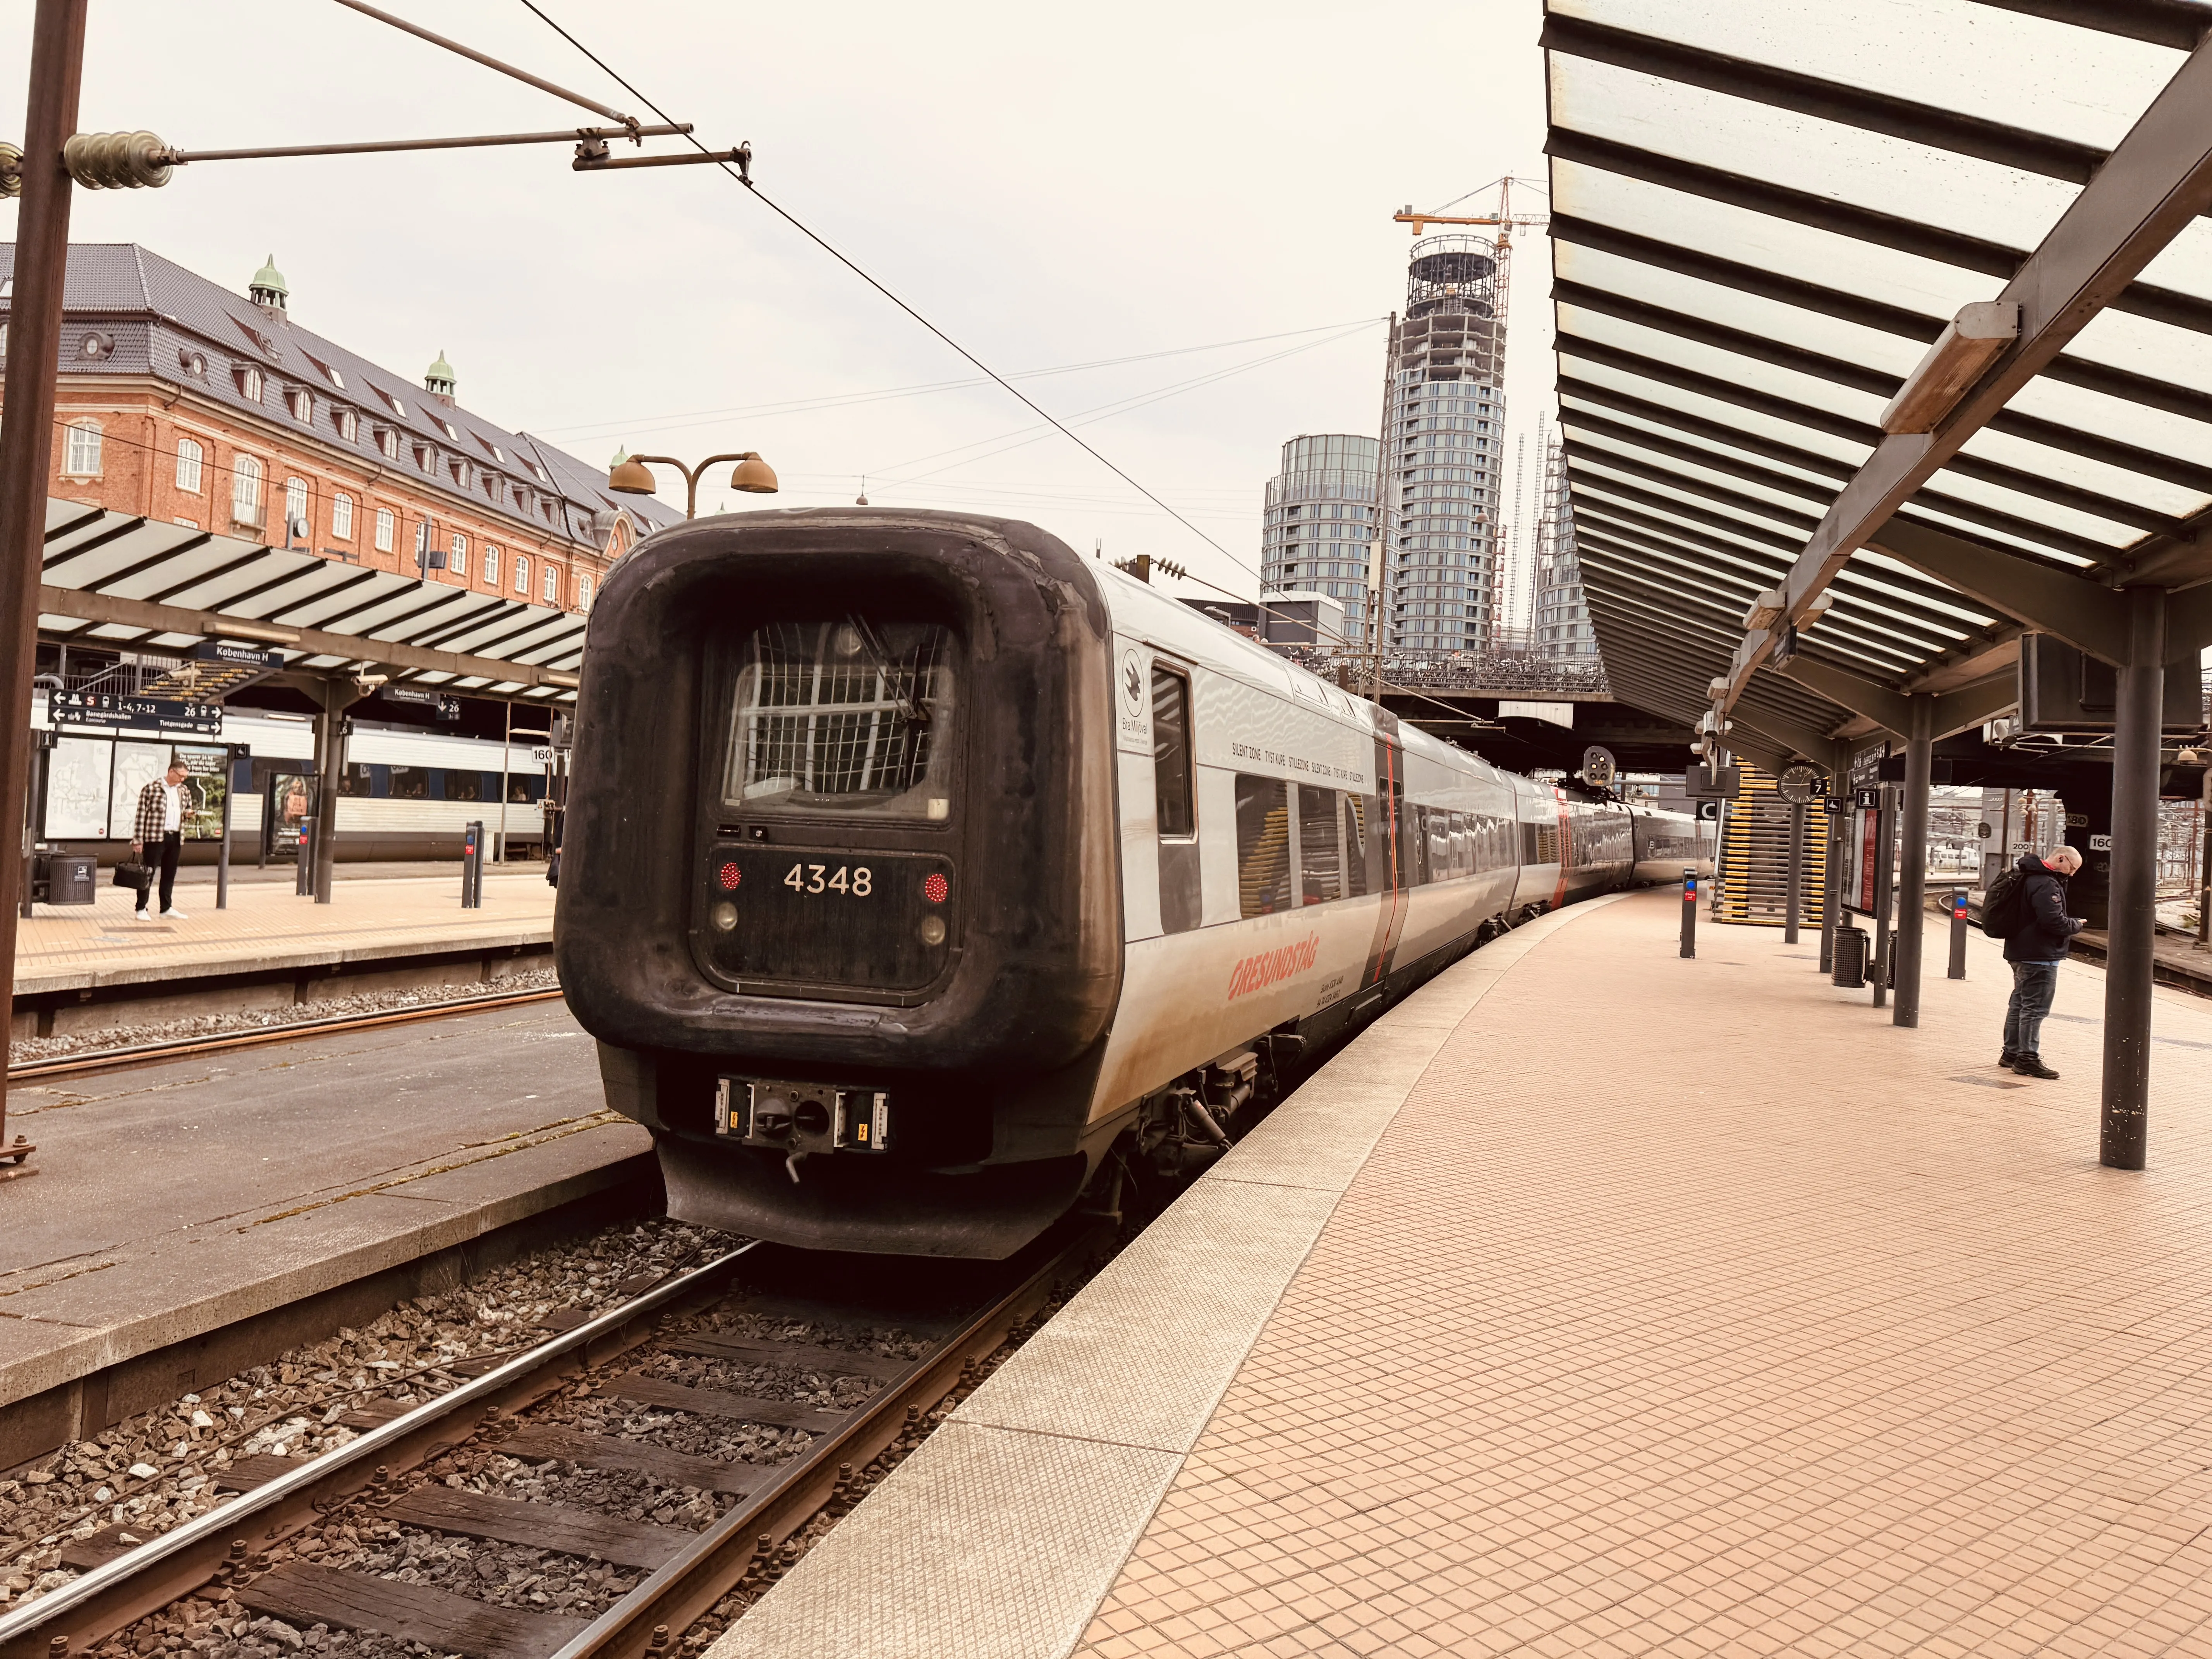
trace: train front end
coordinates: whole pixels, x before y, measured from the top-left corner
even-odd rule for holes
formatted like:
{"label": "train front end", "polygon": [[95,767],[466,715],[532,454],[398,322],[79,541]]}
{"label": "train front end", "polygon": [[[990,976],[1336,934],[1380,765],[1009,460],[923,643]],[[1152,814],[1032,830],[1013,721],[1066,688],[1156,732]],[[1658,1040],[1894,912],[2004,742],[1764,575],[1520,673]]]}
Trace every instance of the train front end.
{"label": "train front end", "polygon": [[1085,1121],[1121,981],[1121,958],[1105,607],[1080,559],[1028,524],[949,514],[808,510],[715,517],[654,535],[620,562],[593,610],[585,656],[555,939],[568,1004],[597,1042],[607,1103],[653,1131],[675,1217],[807,1248],[996,1259],[1011,1254],[1073,1206],[1104,1152]]}

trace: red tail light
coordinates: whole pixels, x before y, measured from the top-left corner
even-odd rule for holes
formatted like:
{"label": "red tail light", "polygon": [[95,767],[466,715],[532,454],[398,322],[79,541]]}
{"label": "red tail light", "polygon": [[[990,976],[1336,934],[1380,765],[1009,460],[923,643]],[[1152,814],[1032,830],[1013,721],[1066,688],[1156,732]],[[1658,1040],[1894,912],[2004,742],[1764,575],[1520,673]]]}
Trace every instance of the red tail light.
{"label": "red tail light", "polygon": [[925,898],[933,904],[943,903],[949,896],[949,882],[942,872],[933,872],[926,878],[922,889]]}
{"label": "red tail light", "polygon": [[720,867],[719,873],[719,883],[725,891],[734,891],[739,885],[742,875],[739,866],[734,862],[726,862]]}

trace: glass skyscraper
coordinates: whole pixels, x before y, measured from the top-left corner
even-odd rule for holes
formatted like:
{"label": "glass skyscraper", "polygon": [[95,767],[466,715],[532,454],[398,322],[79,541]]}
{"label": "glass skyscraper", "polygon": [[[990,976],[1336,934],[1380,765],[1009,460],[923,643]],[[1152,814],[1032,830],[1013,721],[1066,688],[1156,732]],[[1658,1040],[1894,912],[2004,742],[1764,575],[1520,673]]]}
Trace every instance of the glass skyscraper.
{"label": "glass skyscraper", "polygon": [[1503,326],[1496,313],[1496,248],[1482,237],[1445,234],[1415,242],[1409,268],[1407,309],[1390,341],[1382,495],[1389,550],[1387,641],[1399,649],[1436,653],[1482,651],[1490,639],[1497,600],[1495,526],[1503,449]]}
{"label": "glass skyscraper", "polygon": [[1319,592],[1340,599],[1344,605],[1346,641],[1328,642],[1338,649],[1364,649],[1367,644],[1369,547],[1378,533],[1377,471],[1380,445],[1374,437],[1340,434],[1297,436],[1283,445],[1280,472],[1267,484],[1262,547],[1262,600],[1287,591]]}

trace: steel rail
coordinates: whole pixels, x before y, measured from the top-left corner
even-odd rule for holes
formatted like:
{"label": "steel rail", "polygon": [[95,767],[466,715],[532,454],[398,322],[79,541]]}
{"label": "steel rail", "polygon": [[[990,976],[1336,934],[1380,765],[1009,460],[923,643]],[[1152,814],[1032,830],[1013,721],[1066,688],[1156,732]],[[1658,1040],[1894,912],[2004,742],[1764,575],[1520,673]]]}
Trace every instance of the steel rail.
{"label": "steel rail", "polygon": [[927,1411],[960,1382],[969,1364],[997,1350],[1012,1329],[1042,1305],[1067,1264],[1106,1237],[1109,1223],[1101,1219],[1077,1224],[1066,1243],[1012,1291],[981,1312],[904,1376],[878,1393],[842,1425],[783,1467],[782,1475],[755,1498],[739,1502],[669,1562],[601,1614],[549,1659],[638,1659],[658,1648],[655,1631],[679,1635],[736,1588],[760,1555],[759,1539],[774,1547],[805,1525],[833,1495],[841,1463],[861,1469],[899,1437],[910,1411]]}
{"label": "steel rail", "polygon": [[[324,1510],[374,1486],[380,1463],[411,1467],[474,1431],[480,1423],[453,1433],[447,1421],[476,1406],[499,1412],[543,1395],[560,1379],[548,1376],[566,1358],[587,1365],[594,1345],[621,1350],[629,1325],[712,1285],[759,1243],[754,1240],[651,1289],[568,1332],[549,1339],[487,1373],[428,1401],[137,1547],[0,1618],[0,1659],[24,1659],[82,1648],[196,1590],[216,1575],[234,1541],[259,1538],[252,1548],[311,1523]],[[442,1429],[449,1438],[434,1442],[433,1431]]]}
{"label": "steel rail", "polygon": [[9,1084],[64,1076],[90,1075],[146,1062],[280,1042],[303,1036],[399,1024],[550,1000],[562,995],[558,988],[492,996],[455,1000],[428,1006],[357,1015],[339,1015],[244,1031],[136,1045],[9,1066],[6,1074]]}

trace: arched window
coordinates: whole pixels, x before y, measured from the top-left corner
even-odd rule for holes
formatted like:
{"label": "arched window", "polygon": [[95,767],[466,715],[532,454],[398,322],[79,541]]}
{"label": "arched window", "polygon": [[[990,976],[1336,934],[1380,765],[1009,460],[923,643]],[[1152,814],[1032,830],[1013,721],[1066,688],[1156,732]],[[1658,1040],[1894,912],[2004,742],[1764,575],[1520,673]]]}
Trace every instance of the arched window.
{"label": "arched window", "polygon": [[456,532],[451,534],[449,568],[459,574],[459,578],[465,581],[468,571],[468,542],[465,534]]}
{"label": "arched window", "polygon": [[199,443],[188,438],[179,439],[177,448],[176,485],[181,490],[196,494],[201,492],[204,451]]}
{"label": "arched window", "polygon": [[95,477],[100,474],[102,453],[101,428],[96,421],[87,418],[71,422],[67,427],[64,470],[66,474],[77,477]]}
{"label": "arched window", "polygon": [[484,548],[482,579],[488,583],[496,586],[499,577],[501,557],[500,550],[495,545],[487,544]]}
{"label": "arched window", "polygon": [[580,609],[588,611],[591,605],[592,589],[592,580],[587,575],[578,578],[578,605]]}
{"label": "arched window", "polygon": [[396,526],[395,514],[391,508],[379,508],[376,513],[374,538],[374,546],[377,551],[390,553],[394,550]]}
{"label": "arched window", "polygon": [[263,465],[257,458],[240,454],[234,459],[234,466],[232,517],[235,524],[258,528],[263,524]]}
{"label": "arched window", "polygon": [[305,481],[297,477],[289,477],[285,485],[285,510],[289,536],[294,523],[307,526],[301,534],[312,534],[308,515],[310,504],[308,487]]}
{"label": "arched window", "polygon": [[556,568],[550,563],[544,568],[542,590],[543,602],[549,605],[557,605],[559,597],[559,576]]}
{"label": "arched window", "polygon": [[515,592],[526,597],[529,591],[529,560],[525,556],[518,556],[514,561],[514,586]]}
{"label": "arched window", "polygon": [[331,522],[331,534],[335,539],[351,539],[353,532],[354,501],[349,495],[341,493],[334,496]]}

